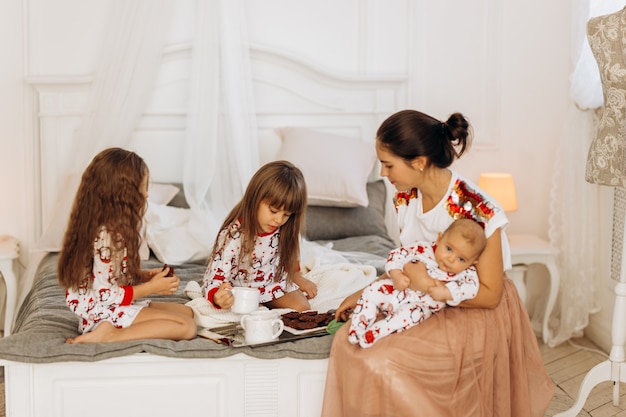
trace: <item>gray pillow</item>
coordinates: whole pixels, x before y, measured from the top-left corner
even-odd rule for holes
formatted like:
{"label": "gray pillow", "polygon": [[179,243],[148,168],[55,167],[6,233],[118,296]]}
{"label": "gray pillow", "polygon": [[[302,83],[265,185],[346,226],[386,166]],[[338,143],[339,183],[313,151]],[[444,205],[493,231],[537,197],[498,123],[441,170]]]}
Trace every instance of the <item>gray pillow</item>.
{"label": "gray pillow", "polygon": [[333,240],[356,236],[376,235],[391,240],[388,235],[385,223],[385,212],[386,192],[383,180],[367,183],[367,191],[369,203],[367,207],[340,207],[308,206],[306,213],[306,226],[304,235],[309,241],[322,240]]}
{"label": "gray pillow", "polygon": [[172,184],[179,188],[179,190],[180,190],[168,204],[169,206],[181,208],[189,208],[189,206],[186,200],[183,188],[183,184],[181,183],[176,183]]}
{"label": "gray pillow", "polygon": [[[342,207],[308,206],[306,213],[306,226],[304,235],[309,241],[320,240],[334,240],[357,236],[376,235],[392,242],[388,234],[385,223],[386,190],[383,180],[373,182],[367,183],[367,191],[369,203],[367,207]],[[182,184],[175,184],[180,190],[168,205],[175,207],[188,208],[184,193]]]}

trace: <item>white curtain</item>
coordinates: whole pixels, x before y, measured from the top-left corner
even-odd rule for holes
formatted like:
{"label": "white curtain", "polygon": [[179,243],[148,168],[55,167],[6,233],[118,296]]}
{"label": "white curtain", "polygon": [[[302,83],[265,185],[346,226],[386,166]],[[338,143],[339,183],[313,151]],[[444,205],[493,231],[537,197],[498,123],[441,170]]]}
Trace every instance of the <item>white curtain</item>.
{"label": "white curtain", "polygon": [[[218,228],[227,211],[242,196],[245,185],[259,164],[248,44],[243,0],[194,0],[194,34],[193,32],[187,132],[185,143],[184,188],[192,210],[189,232],[209,251]],[[111,146],[128,147],[132,134],[151,97],[176,7],[187,7],[190,3],[184,0],[119,0],[112,2],[94,79],[89,98],[88,109],[75,136],[72,151],[74,166],[67,168],[69,176],[52,218],[37,245],[41,251],[59,250],[75,193],[83,170],[98,151]]]}
{"label": "white curtain", "polygon": [[174,6],[174,0],[138,0],[136,1],[117,1],[111,6],[106,27],[106,33],[102,34],[101,52],[94,75],[94,79],[90,92],[86,111],[74,136],[71,148],[73,165],[67,168],[67,176],[63,192],[59,197],[52,217],[37,245],[40,250],[54,251],[60,248],[74,197],[80,181],[80,176],[93,157],[104,148],[115,146],[126,147],[138,120],[144,110],[151,94],[159,68],[160,61]]}
{"label": "white curtain", "polygon": [[175,0],[141,0],[139,1],[116,1],[115,6],[110,8],[109,24],[103,38],[103,44],[90,97],[88,116],[83,118],[81,127],[78,134],[80,152],[78,160],[82,163],[78,168],[81,173],[96,153],[105,148],[113,146],[123,147],[127,145],[138,121],[146,106],[153,90],[155,80],[158,73],[166,36],[169,28]]}
{"label": "white curtain", "polygon": [[190,232],[206,249],[211,247],[222,221],[228,212],[242,196],[247,182],[259,164],[251,69],[243,0],[200,0],[196,2],[192,65],[190,81],[190,102],[185,149],[184,177],[184,190],[191,209]]}
{"label": "white curtain", "polygon": [[[585,171],[588,151],[594,135],[596,110],[603,105],[602,89],[598,67],[587,42],[586,27],[590,17],[611,13],[624,6],[624,0],[611,0],[593,1],[584,0],[573,3],[572,49],[573,65],[570,88],[571,105],[557,148],[553,172],[550,211],[550,229],[549,234],[551,243],[559,252],[558,259],[561,281],[559,302],[551,322],[551,334],[548,342],[549,346],[555,346],[574,336],[579,336],[588,324],[590,314],[598,310],[594,304],[595,289],[601,281],[597,266],[601,262],[599,239],[600,190],[598,185],[590,184],[585,181]],[[532,320],[541,320],[540,316]]]}

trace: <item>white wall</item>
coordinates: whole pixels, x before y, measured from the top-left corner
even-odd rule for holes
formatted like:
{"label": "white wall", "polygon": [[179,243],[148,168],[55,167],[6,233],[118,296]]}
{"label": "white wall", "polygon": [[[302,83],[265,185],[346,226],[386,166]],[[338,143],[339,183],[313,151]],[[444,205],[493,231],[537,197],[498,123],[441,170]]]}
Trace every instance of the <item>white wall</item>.
{"label": "white wall", "polygon": [[26,204],[26,196],[28,192],[27,174],[30,164],[25,145],[25,131],[28,127],[25,123],[25,113],[23,51],[23,36],[21,23],[22,1],[6,1],[0,3],[0,12],[3,22],[0,26],[0,49],[4,55],[0,67],[0,128],[0,188],[3,202],[0,206],[0,234],[11,234],[23,238],[27,237],[24,232],[27,220],[22,209]]}
{"label": "white wall", "polygon": [[[431,2],[407,0],[246,0],[249,36],[252,43],[276,48],[333,71],[362,74],[409,74],[409,106],[442,118],[455,111],[464,112],[473,122],[476,135],[474,147],[454,167],[474,180],[483,171],[507,171],[515,174],[520,210],[510,214],[510,232],[531,232],[547,238],[551,172],[556,146],[563,126],[568,99],[568,77],[570,69],[570,0],[516,2],[491,0]],[[37,174],[33,139],[37,131],[29,87],[24,83],[25,77],[87,75],[93,72],[106,11],[112,3],[95,0],[4,0],[0,2],[0,50],[4,54],[0,68],[0,150],[1,190],[5,203],[0,206],[0,232],[15,235],[23,246],[22,264],[26,264],[37,233],[33,218],[35,201],[31,187]],[[173,42],[188,40],[191,35],[189,22],[193,0],[180,0],[181,7],[175,18],[169,39]]]}

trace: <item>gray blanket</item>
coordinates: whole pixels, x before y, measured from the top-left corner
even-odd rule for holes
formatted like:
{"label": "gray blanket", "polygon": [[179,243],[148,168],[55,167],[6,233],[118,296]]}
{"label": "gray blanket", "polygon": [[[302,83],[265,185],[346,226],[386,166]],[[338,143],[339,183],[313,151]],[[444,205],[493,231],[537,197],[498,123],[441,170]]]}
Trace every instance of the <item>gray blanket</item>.
{"label": "gray blanket", "polygon": [[[58,254],[50,253],[41,262],[32,288],[18,312],[12,334],[0,340],[0,359],[32,363],[43,363],[69,361],[94,361],[144,352],[162,356],[182,358],[221,358],[240,353],[244,353],[250,356],[265,359],[288,357],[303,359],[319,359],[328,357],[333,336],[329,335],[291,341],[268,346],[249,347],[251,346],[230,347],[199,337],[189,341],[176,341],[157,339],[151,339],[103,344],[90,344],[72,345],[65,343],[65,339],[78,335],[78,317],[71,312],[65,303],[64,290],[57,284],[56,269]],[[368,262],[380,271],[386,257],[393,244],[387,239],[380,236],[371,235],[339,239],[331,242],[338,251],[356,251],[353,255],[361,254],[366,256]],[[189,281],[194,280],[201,284],[205,266],[196,264],[176,265],[176,274],[182,279],[178,292],[170,296],[150,296],[154,300],[175,302],[184,304],[190,301],[182,292]],[[144,263],[144,268],[152,268],[162,266],[155,258]],[[360,259],[354,262],[364,262]]]}
{"label": "gray blanket", "polygon": [[[57,254],[49,254],[42,262],[32,288],[18,312],[12,335],[0,340],[0,359],[32,363],[42,363],[68,361],[94,361],[144,352],[162,356],[182,358],[220,358],[240,353],[259,358],[268,359],[287,357],[303,359],[320,359],[328,356],[332,339],[331,335],[298,340],[269,346],[251,347],[229,347],[198,337],[189,341],[176,341],[155,339],[103,344],[92,344],[70,345],[65,340],[78,334],[78,317],[71,312],[65,303],[64,291],[56,282],[56,272]],[[153,300],[177,302],[183,304],[190,300],[181,292],[189,280],[201,281],[205,266],[190,264],[176,267],[176,274],[182,279],[179,291],[171,296],[151,296]],[[146,268],[159,266],[158,262],[150,261],[145,264]]]}

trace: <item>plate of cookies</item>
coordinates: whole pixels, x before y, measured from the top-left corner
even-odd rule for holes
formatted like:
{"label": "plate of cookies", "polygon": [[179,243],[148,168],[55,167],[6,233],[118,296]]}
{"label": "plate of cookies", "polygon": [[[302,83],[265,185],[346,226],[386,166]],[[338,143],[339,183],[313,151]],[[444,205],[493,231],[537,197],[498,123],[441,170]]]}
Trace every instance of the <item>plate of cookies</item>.
{"label": "plate of cookies", "polygon": [[300,312],[295,311],[286,313],[281,315],[281,318],[284,324],[284,329],[292,334],[297,335],[319,331],[325,329],[330,322],[334,319],[334,314],[329,312],[323,313],[313,310]]}

